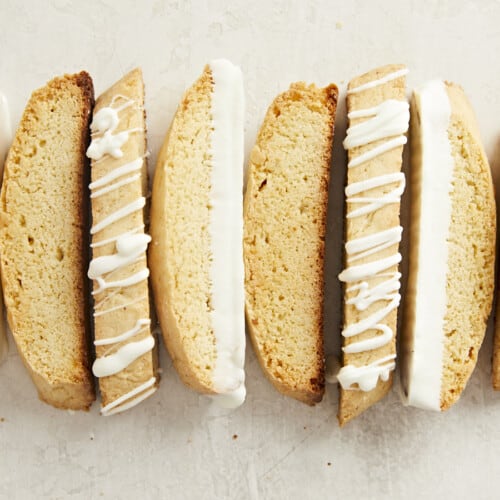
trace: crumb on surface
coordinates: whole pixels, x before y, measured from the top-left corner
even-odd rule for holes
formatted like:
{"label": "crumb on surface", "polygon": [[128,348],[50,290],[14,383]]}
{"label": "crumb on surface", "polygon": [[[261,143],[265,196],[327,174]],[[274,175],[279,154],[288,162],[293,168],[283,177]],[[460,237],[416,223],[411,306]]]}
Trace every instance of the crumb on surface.
{"label": "crumb on surface", "polygon": [[239,437],[238,436],[237,434],[233,434],[232,439],[235,440]]}
{"label": "crumb on surface", "polygon": [[327,466],[331,466],[332,465],[331,462],[327,462]]}
{"label": "crumb on surface", "polygon": [[337,30],[341,30],[343,27],[343,23],[341,21],[337,21],[335,24],[335,27]]}

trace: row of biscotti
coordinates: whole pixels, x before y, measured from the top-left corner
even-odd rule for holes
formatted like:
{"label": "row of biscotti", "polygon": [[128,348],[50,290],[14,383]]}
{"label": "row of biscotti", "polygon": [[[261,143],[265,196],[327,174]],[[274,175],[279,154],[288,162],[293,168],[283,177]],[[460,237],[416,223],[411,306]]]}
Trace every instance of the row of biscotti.
{"label": "row of biscotti", "polygon": [[[329,171],[337,93],[335,85],[322,89],[297,83],[272,103],[251,154],[242,233],[243,93],[241,72],[225,60],[213,61],[183,97],[158,159],[152,193],[150,265],[157,309],[166,344],[182,380],[202,393],[219,394],[222,404],[236,406],[244,400],[243,239],[247,319],[253,343],[265,372],[280,391],[311,404],[321,400],[324,388],[322,317],[324,240]],[[83,157],[92,90],[88,74],[54,80],[32,96],[10,153],[5,177],[3,227],[5,239],[2,266],[11,329],[43,399],[59,407],[87,407],[94,398],[85,350],[84,283],[80,283],[85,229],[81,193],[71,187],[82,181]],[[490,175],[468,104],[458,87],[437,82],[414,95],[414,204],[410,286],[406,337],[412,345],[406,386],[410,403],[439,409],[452,403],[438,392],[459,395],[473,367],[491,302],[494,222]],[[387,393],[395,363],[396,314],[399,303],[399,201],[406,181],[401,171],[401,155],[409,120],[404,81],[407,69],[395,65],[377,69],[350,82],[348,92],[349,129],[344,144],[349,153],[346,224],[346,268],[339,278],[345,282],[343,366],[337,377],[342,386],[338,420],[344,424]],[[144,232],[146,157],[142,78],[136,69],[96,100],[87,156],[91,158],[92,258],[87,274],[93,279],[95,359],[93,370],[100,381],[104,415],[122,411],[153,393],[157,385],[156,360],[150,326],[146,251],[150,238]],[[460,239],[451,239],[456,221],[443,199],[459,196],[462,177],[464,185],[475,187],[465,204],[460,193]],[[81,113],[71,113],[78,133],[72,133],[64,97],[69,87],[81,95]],[[462,285],[451,274],[456,259],[449,246],[459,250],[458,277],[468,274]],[[436,305],[444,302],[449,310],[446,319]],[[448,133],[454,124],[458,147]],[[463,297],[473,298],[464,313]],[[47,321],[58,316],[66,322]],[[425,208],[432,207],[430,220]]]}

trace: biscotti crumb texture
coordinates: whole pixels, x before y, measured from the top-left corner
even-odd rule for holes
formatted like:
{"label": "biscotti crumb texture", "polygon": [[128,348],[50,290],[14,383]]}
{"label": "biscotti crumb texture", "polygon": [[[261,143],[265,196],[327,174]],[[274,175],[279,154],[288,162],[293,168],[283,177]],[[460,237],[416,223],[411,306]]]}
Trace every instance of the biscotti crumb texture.
{"label": "biscotti crumb texture", "polygon": [[452,111],[448,131],[448,135],[455,164],[453,177],[452,216],[448,241],[447,310],[444,322],[445,328],[441,398],[441,410],[445,410],[458,400],[476,364],[479,350],[483,340],[493,300],[496,224],[496,211],[490,167],[482,143],[475,116],[468,100],[460,86],[446,81],[446,87]]}
{"label": "biscotti crumb texture", "polygon": [[244,249],[246,305],[247,322],[254,348],[265,374],[281,393],[313,405],[322,399],[324,387],[323,320],[323,276],[324,244],[331,151],[338,90],[334,84],[323,89],[300,82],[291,85],[290,89],[277,97],[269,108],[250,156],[248,182],[244,205]]}
{"label": "biscotti crumb texture", "polygon": [[93,89],[91,77],[85,72],[53,79],[44,87],[33,93],[26,107],[6,162],[0,209],[0,235],[2,278],[8,319],[18,350],[36,385],[41,399],[54,406],[67,409],[87,409],[95,398],[88,352],[88,315],[85,274],[87,265],[86,229],[87,223],[85,150],[88,143],[90,114],[93,104]]}
{"label": "biscotti crumb texture", "polygon": [[209,197],[210,173],[211,96],[213,85],[210,71],[207,66],[202,75],[184,94],[159,155],[153,183],[151,232],[152,240],[149,251],[153,287],[156,307],[164,339],[176,369],[185,384],[202,393],[213,393],[212,377],[216,359],[215,337],[210,324],[210,260],[209,219],[210,201]]}

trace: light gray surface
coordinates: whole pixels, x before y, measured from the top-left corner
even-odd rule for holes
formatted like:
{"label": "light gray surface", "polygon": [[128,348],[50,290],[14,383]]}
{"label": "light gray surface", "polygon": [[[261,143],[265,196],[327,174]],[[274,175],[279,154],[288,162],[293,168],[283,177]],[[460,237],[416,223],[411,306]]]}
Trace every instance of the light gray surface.
{"label": "light gray surface", "polygon": [[[132,411],[117,417],[100,418],[97,403],[89,414],[69,414],[40,403],[11,341],[9,358],[0,368],[0,499],[54,498],[297,499],[337,498],[350,499],[407,498],[478,499],[497,498],[500,473],[500,393],[493,393],[490,384],[491,334],[481,351],[479,364],[460,402],[443,416],[401,406],[396,392],[342,430],[336,425],[337,389],[329,385],[323,402],[313,409],[281,396],[265,381],[251,349],[247,348],[248,397],[245,405],[230,415],[213,409],[209,402],[181,385],[162,346],[163,379],[156,396]],[[267,1],[102,1],[74,2],[59,0],[49,2],[0,0],[0,87],[10,100],[13,121],[16,126],[31,91],[57,74],[87,69],[93,77],[97,95],[135,65],[144,69],[152,164],[182,93],[212,57],[226,57],[242,67],[246,82],[246,154],[255,139],[256,131],[272,98],[295,80],[338,83],[341,92],[331,193],[341,192],[343,155],[340,144],[345,132],[345,85],[349,79],[378,65],[403,61],[410,67],[409,88],[439,76],[455,81],[464,86],[476,110],[487,152],[495,170],[500,167],[499,131],[500,89],[500,2],[492,0],[472,1]],[[339,332],[336,326],[338,258],[330,257],[327,264],[327,351],[337,350]],[[339,202],[331,201],[329,253],[339,248]]]}

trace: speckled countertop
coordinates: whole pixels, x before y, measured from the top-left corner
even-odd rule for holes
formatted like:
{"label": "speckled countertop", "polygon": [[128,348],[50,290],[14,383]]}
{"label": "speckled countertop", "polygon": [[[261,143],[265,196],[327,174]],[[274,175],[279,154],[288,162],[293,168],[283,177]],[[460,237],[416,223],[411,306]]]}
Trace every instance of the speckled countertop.
{"label": "speckled countertop", "polygon": [[[341,430],[336,426],[337,388],[329,385],[323,403],[312,409],[276,393],[262,375],[251,349],[247,348],[247,402],[233,414],[212,408],[208,400],[183,387],[162,347],[163,380],[156,395],[134,410],[116,417],[101,418],[96,403],[88,414],[59,411],[41,403],[11,341],[8,359],[0,368],[0,498],[12,500],[49,498],[170,499],[401,499],[497,499],[500,470],[500,395],[490,387],[491,334],[487,335],[478,366],[460,402],[446,414],[435,414],[401,406],[396,392]],[[377,66],[393,62],[404,62],[410,67],[409,88],[439,76],[463,85],[474,105],[495,176],[500,167],[500,64],[500,4],[499,0],[318,1],[194,1],[34,1],[0,0],[0,87],[10,100],[13,125],[17,124],[30,92],[57,74],[85,69],[92,73],[97,95],[137,64],[143,68],[146,86],[149,139],[152,163],[183,91],[200,73],[204,64],[214,57],[227,57],[243,68],[246,88],[246,151],[247,155],[270,100],[293,81],[336,82],[341,90],[332,177],[326,271],[326,351],[338,352],[338,285],[341,203],[344,158],[340,144],[345,132],[345,86],[350,78]]]}

